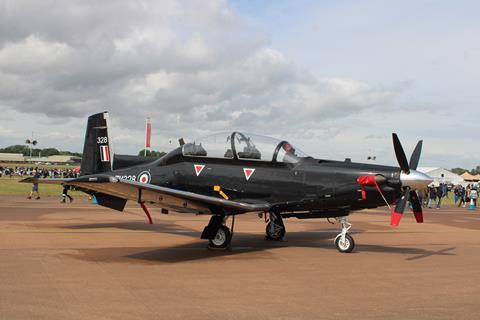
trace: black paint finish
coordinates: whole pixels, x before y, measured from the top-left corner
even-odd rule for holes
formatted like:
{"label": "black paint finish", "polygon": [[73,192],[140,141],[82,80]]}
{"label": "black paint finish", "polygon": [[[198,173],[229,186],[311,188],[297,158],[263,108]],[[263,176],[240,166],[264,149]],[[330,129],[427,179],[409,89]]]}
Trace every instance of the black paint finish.
{"label": "black paint finish", "polygon": [[[189,156],[183,156],[180,147],[161,158],[151,163],[112,171],[106,174],[127,179],[138,179],[139,174],[146,171],[150,172],[151,178],[150,184],[211,196],[221,196],[214,190],[214,186],[220,186],[222,191],[228,196],[230,200],[254,203],[259,200],[271,203],[275,211],[284,212],[328,211],[340,209],[347,212],[353,210],[377,207],[385,204],[378,192],[372,187],[366,187],[367,199],[362,199],[357,177],[364,175],[381,175],[385,177],[387,182],[381,186],[387,201],[392,204],[400,195],[399,168],[366,164],[303,158],[296,164],[249,160],[212,158]],[[251,168],[256,170],[247,181],[243,168]],[[194,165],[204,165],[203,170],[197,176]]]}

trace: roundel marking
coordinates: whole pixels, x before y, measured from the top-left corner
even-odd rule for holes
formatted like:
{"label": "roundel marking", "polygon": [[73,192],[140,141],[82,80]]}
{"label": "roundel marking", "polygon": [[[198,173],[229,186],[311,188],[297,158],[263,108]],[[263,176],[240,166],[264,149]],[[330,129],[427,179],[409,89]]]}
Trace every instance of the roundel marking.
{"label": "roundel marking", "polygon": [[147,171],[142,171],[138,176],[138,182],[146,184],[150,183],[151,177],[150,173]]}

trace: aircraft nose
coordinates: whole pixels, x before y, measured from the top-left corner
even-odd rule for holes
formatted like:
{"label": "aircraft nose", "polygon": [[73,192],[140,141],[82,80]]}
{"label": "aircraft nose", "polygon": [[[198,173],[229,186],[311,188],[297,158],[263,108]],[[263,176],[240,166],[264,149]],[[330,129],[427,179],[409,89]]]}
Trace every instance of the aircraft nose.
{"label": "aircraft nose", "polygon": [[410,170],[410,173],[408,174],[401,172],[400,177],[400,181],[401,179],[402,186],[407,186],[414,190],[417,190],[425,188],[431,183],[433,182],[433,179],[429,176],[421,172],[414,170]]}

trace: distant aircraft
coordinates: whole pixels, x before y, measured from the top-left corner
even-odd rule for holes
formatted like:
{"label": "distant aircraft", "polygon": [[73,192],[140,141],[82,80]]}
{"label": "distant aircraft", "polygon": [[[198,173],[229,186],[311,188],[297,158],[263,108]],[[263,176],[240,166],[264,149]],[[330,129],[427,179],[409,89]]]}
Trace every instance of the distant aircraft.
{"label": "distant aircraft", "polygon": [[[266,223],[266,239],[279,240],[284,238],[286,231],[283,218],[313,219],[318,218],[335,218],[343,227],[334,242],[340,252],[351,252],[355,247],[354,241],[348,232],[351,227],[346,218],[352,211],[394,204],[396,209],[391,209],[391,226],[397,226],[409,200],[417,222],[423,222],[422,208],[415,190],[422,189],[433,181],[430,177],[416,170],[421,155],[422,141],[418,143],[408,162],[397,135],[393,133],[393,145],[400,168],[368,164],[354,163],[347,159],[343,161],[315,159],[306,155],[287,141],[238,132],[216,134],[190,143],[181,142],[181,146],[161,157],[149,162],[143,157],[121,157],[117,163],[112,158],[108,128],[108,112],[101,112],[88,118],[81,168],[81,177],[72,179],[39,179],[40,183],[69,185],[95,196],[100,205],[122,211],[128,199],[139,203],[151,221],[150,215],[145,205],[149,204],[161,207],[164,214],[171,210],[182,213],[208,214],[212,217],[200,236],[207,239],[211,248],[227,248],[232,238],[235,215],[252,212],[264,213]],[[229,217],[233,218],[231,228],[225,226]],[[21,182],[31,182],[33,178],[27,178]]]}

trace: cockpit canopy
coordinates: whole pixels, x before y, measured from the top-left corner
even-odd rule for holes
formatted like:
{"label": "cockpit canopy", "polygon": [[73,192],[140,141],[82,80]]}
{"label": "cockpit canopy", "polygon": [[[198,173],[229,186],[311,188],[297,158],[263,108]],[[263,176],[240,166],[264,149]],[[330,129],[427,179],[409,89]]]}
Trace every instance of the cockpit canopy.
{"label": "cockpit canopy", "polygon": [[185,156],[238,159],[295,163],[307,155],[287,142],[268,137],[240,132],[235,132],[231,133],[220,133],[204,137],[184,145],[181,152]]}

